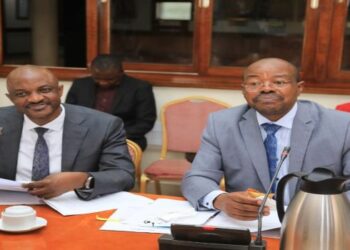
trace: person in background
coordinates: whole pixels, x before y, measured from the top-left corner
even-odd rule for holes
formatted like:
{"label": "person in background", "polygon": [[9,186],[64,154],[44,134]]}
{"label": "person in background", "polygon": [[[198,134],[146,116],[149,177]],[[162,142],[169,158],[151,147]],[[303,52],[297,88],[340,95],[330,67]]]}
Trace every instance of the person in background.
{"label": "person in background", "polygon": [[63,90],[63,86],[58,84],[57,78],[47,69],[31,65],[25,65],[12,70],[7,77],[7,96],[15,106],[4,107],[0,108],[0,178],[25,182],[24,186],[33,195],[44,198],[52,198],[74,189],[80,198],[87,200],[106,194],[133,188],[135,171],[128,150],[122,121],[117,117],[87,108],[68,104],[61,104],[60,100]]}
{"label": "person in background", "polygon": [[[350,116],[345,113],[325,108],[311,101],[296,100],[303,89],[303,81],[299,81],[296,67],[284,60],[276,58],[265,58],[251,64],[245,69],[242,86],[242,90],[247,104],[214,113],[209,116],[207,126],[203,134],[201,145],[193,162],[192,167],[185,176],[182,183],[182,193],[197,210],[221,210],[231,217],[243,220],[256,220],[261,200],[254,197],[248,190],[255,189],[262,193],[266,193],[273,176],[283,148],[287,146],[291,148],[290,154],[282,166],[278,176],[280,178],[288,173],[299,171],[310,172],[317,167],[325,167],[331,170],[338,176],[350,175]],[[289,188],[285,195],[289,200],[293,195],[296,189],[296,182],[289,184]],[[219,189],[220,180],[225,177],[226,192]],[[268,215],[271,209],[266,205],[263,210],[264,215]]]}
{"label": "person in background", "polygon": [[123,73],[122,64],[122,60],[119,56],[113,55],[103,54],[98,56],[92,61],[90,70],[92,76],[74,80],[72,86],[67,94],[66,103],[79,105],[96,109],[120,117],[124,123],[127,138],[135,142],[145,151],[147,144],[145,134],[153,128],[156,118],[156,109],[154,96],[151,85],[144,81],[130,77]]}

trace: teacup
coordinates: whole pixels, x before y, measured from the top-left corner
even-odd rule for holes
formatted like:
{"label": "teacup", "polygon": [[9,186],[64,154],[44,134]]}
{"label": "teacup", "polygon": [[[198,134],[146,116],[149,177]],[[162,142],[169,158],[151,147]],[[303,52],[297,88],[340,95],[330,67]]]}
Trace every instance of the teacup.
{"label": "teacup", "polygon": [[11,206],[6,208],[2,213],[2,225],[4,229],[9,230],[26,230],[31,228],[35,226],[36,224],[36,212],[32,207],[28,206],[18,205],[20,206]]}

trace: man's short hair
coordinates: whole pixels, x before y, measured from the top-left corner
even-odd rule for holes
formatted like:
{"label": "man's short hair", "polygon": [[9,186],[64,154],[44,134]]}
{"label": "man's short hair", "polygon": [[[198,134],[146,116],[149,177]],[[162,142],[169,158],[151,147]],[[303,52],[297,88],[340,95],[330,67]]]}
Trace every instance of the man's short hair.
{"label": "man's short hair", "polygon": [[122,69],[122,64],[123,60],[121,56],[108,54],[103,54],[96,56],[93,60],[91,64],[91,68],[97,69],[101,71],[104,71],[112,69]]}

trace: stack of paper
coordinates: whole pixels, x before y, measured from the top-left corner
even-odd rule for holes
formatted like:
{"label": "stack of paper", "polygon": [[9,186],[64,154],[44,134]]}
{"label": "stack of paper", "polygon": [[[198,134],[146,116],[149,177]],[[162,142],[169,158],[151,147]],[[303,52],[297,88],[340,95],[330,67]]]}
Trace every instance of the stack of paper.
{"label": "stack of paper", "polygon": [[[258,220],[246,221],[235,219],[229,216],[222,212],[220,212],[220,214],[208,222],[207,225],[225,228],[250,229],[250,232],[257,232],[258,224]],[[270,215],[268,216],[264,216],[263,218],[262,229],[263,231],[278,228],[282,227],[281,226],[281,224],[279,220],[278,215],[276,210],[271,210]]]}
{"label": "stack of paper", "polygon": [[[242,221],[234,219],[228,216],[224,212],[217,213],[214,211],[195,211],[188,201],[180,201],[168,199],[157,199],[151,204],[140,207],[135,206],[133,207],[121,208],[111,215],[109,219],[101,228],[101,230],[127,231],[157,233],[166,233],[170,234],[170,227],[171,223],[193,225],[207,225],[224,228],[248,229],[252,232],[257,232],[257,220],[251,221]],[[263,230],[268,230],[281,227],[277,214],[277,213],[274,209],[270,215],[264,217]]]}
{"label": "stack of paper", "polygon": [[70,191],[52,199],[41,199],[28,193],[26,189],[22,188],[22,183],[0,178],[0,204],[3,205],[28,204],[26,205],[41,204],[46,204],[56,210],[63,215],[74,215],[91,213],[131,206],[145,206],[154,202],[153,200],[140,195],[133,194],[128,192],[119,192],[99,197],[89,201],[85,201],[78,198],[74,191]]}
{"label": "stack of paper", "polygon": [[28,193],[27,190],[22,187],[22,183],[6,179],[0,178],[0,205],[7,205],[26,204],[31,205],[40,204],[44,204],[41,199]]}
{"label": "stack of paper", "polygon": [[193,207],[186,201],[181,201],[169,199],[158,199],[145,206],[131,206],[118,209],[115,213],[111,215],[110,220],[105,223],[101,228],[101,230],[128,231],[139,232],[162,233],[170,233],[170,227],[171,223],[200,225],[204,224],[216,211],[207,211],[201,212],[195,211]]}
{"label": "stack of paper", "polygon": [[145,206],[153,202],[153,200],[145,197],[127,192],[120,192],[106,195],[87,201],[82,200],[78,198],[75,192],[71,191],[54,198],[46,200],[44,200],[45,203],[63,215],[74,215],[91,213],[108,210],[120,208],[124,208],[130,206]]}

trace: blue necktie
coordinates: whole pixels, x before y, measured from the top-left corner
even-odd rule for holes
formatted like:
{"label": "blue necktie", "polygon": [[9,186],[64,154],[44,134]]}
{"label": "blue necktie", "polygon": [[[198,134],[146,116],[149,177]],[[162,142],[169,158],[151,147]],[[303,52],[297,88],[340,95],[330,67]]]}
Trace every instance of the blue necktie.
{"label": "blue necktie", "polygon": [[48,129],[40,127],[38,127],[34,129],[37,132],[38,136],[35,147],[33,161],[32,176],[32,180],[36,181],[44,178],[49,175],[49,154],[48,147],[45,140],[43,136],[44,134]]}
{"label": "blue necktie", "polygon": [[[268,162],[269,168],[270,179],[272,179],[275,173],[278,159],[277,156],[277,137],[276,139],[275,134],[281,126],[273,124],[267,123],[263,123],[262,126],[266,132],[267,136],[264,141]],[[272,192],[275,192],[276,187],[276,183],[274,183],[272,187]]]}

